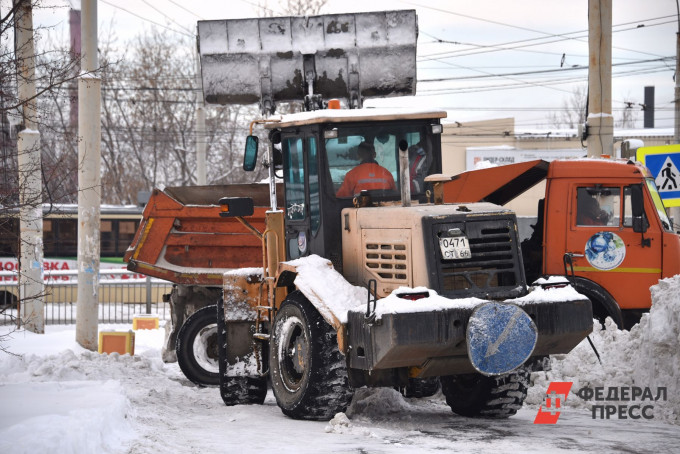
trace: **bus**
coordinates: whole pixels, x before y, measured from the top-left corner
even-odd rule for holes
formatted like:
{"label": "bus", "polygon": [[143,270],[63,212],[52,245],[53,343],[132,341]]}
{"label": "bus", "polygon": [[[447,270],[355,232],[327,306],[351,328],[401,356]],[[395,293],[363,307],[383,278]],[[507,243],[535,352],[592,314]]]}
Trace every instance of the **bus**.
{"label": "bus", "polygon": [[[43,214],[44,269],[46,273],[46,283],[50,280],[70,281],[77,278],[78,208],[77,204],[43,204]],[[142,217],[143,207],[132,205],[102,205],[100,227],[100,256],[101,268],[126,268],[122,259],[127,248],[131,243]],[[16,287],[19,251],[19,220],[18,209],[3,213],[0,217],[0,285],[4,284],[0,291],[0,306],[15,305],[18,298],[12,284]],[[73,273],[59,273],[59,276],[50,276],[50,271],[69,271]],[[116,277],[128,279],[136,276],[126,275]]]}

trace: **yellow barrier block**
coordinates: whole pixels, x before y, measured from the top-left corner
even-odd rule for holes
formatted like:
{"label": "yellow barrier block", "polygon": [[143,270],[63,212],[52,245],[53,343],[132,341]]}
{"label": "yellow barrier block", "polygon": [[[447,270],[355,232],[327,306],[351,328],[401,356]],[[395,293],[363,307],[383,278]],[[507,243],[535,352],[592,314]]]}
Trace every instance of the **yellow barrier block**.
{"label": "yellow barrier block", "polygon": [[159,320],[158,316],[154,315],[141,314],[139,315],[133,315],[133,330],[150,329],[159,329]]}
{"label": "yellow barrier block", "polygon": [[99,353],[105,353],[109,354],[115,352],[121,354],[127,354],[134,355],[134,344],[135,334],[133,330],[124,332],[120,331],[99,331],[99,347],[98,349]]}

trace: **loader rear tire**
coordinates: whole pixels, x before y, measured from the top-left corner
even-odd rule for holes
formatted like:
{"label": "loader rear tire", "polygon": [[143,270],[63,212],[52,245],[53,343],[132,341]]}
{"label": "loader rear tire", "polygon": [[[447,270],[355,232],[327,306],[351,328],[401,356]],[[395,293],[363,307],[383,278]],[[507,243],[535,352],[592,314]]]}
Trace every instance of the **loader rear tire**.
{"label": "loader rear tire", "polygon": [[218,361],[219,357],[217,333],[217,305],[211,305],[200,309],[187,318],[178,332],[176,347],[177,360],[181,370],[188,379],[199,386],[219,386],[219,368]]}
{"label": "loader rear tire", "polygon": [[267,393],[267,382],[266,377],[256,376],[229,376],[226,374],[227,370],[227,337],[223,301],[221,297],[217,305],[217,312],[218,326],[225,328],[218,330],[219,360],[219,384],[221,397],[225,405],[229,406],[255,404],[263,404]]}
{"label": "loader rear tire", "polygon": [[402,395],[407,398],[423,398],[430,397],[436,394],[440,387],[440,383],[438,378],[434,377],[435,378],[426,378],[422,379],[418,378],[409,378],[408,383],[405,387],[401,388]]}
{"label": "loader rear tire", "polygon": [[456,414],[467,417],[504,418],[512,416],[521,408],[526,397],[529,383],[529,372],[523,369],[511,373],[493,377],[476,374],[461,375],[440,377],[442,391],[446,398],[446,402]]}
{"label": "loader rear tire", "polygon": [[349,385],[345,359],[338,349],[337,334],[312,305],[300,292],[293,292],[283,302],[274,321],[270,350],[270,375],[272,387],[278,405],[284,414],[295,419],[318,420],[330,420],[337,412],[344,412],[349,405],[353,396],[353,391]]}

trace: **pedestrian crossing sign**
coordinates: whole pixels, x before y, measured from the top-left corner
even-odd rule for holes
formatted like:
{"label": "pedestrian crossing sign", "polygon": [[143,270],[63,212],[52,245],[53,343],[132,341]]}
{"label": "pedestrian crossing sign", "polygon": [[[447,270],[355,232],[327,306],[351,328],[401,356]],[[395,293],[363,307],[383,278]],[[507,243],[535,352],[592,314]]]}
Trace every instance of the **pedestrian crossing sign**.
{"label": "pedestrian crossing sign", "polygon": [[660,195],[666,207],[680,207],[680,144],[645,147],[638,148],[636,157],[638,161],[645,165],[654,177]]}

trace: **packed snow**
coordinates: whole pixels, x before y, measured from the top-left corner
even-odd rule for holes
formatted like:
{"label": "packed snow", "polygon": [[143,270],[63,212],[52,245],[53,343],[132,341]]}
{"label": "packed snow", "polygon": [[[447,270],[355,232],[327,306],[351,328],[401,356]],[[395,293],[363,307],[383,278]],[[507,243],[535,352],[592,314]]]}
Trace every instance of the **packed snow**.
{"label": "packed snow", "polygon": [[[587,340],[571,353],[552,360],[552,371],[531,374],[534,385],[522,410],[508,420],[471,419],[453,415],[440,394],[424,399],[406,399],[393,389],[358,389],[351,406],[328,422],[296,421],[283,416],[270,392],[263,405],[225,407],[216,388],[200,388],[187,381],[176,364],[165,364],[161,358],[164,329],[136,331],[135,355],[101,354],[85,350],[75,343],[75,326],[47,326],[44,336],[0,326],[0,402],[0,453],[126,453],[281,452],[285,453],[352,452],[390,453],[455,451],[460,452],[674,452],[680,442],[680,356],[677,352],[680,341],[680,275],[652,286],[653,308],[631,332],[620,331],[609,321],[604,331],[596,330],[591,337],[602,358],[601,366]],[[644,402],[653,406],[653,419],[592,418],[590,408],[594,401],[584,401],[575,394],[580,388],[666,387],[668,398]],[[556,425],[532,424],[551,381],[570,381],[574,384]],[[100,325],[100,329],[129,329],[130,325]],[[608,401],[599,404],[632,404]]]}
{"label": "packed snow", "polygon": [[341,323],[347,323],[347,314],[349,310],[366,302],[368,293],[365,288],[352,285],[339,273],[334,269],[330,261],[316,255],[305,257],[283,263],[295,268],[297,273],[294,283],[299,290],[317,307],[326,320],[336,319]]}

